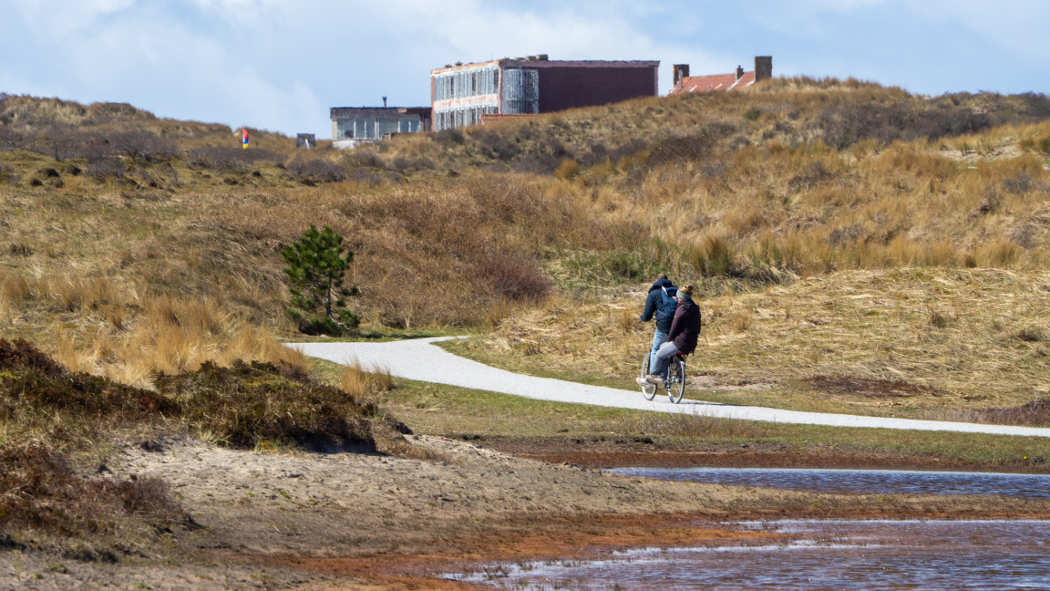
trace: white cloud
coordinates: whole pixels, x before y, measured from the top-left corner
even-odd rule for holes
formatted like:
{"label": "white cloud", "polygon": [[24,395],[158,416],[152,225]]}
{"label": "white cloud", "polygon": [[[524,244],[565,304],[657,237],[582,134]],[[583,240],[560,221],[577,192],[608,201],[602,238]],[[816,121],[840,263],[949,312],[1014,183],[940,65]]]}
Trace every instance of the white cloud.
{"label": "white cloud", "polygon": [[[882,75],[889,84],[927,68],[920,59],[901,64],[885,61],[886,54],[871,46],[827,56],[827,47],[845,47],[860,29],[888,31],[902,18],[951,36],[950,44],[967,43],[968,36],[1003,49],[1003,59],[1050,60],[1050,45],[1043,41],[1050,16],[1043,0],[1003,0],[995,5],[969,0],[801,0],[788,4],[753,2],[703,9],[688,1],[668,4],[620,0],[574,3],[541,0],[528,4],[507,0],[391,0],[375,2],[324,0],[82,0],[10,0],[9,19],[0,25],[0,47],[9,52],[31,46],[0,74],[0,82],[10,90],[82,100],[124,100],[162,115],[255,126],[284,132],[311,131],[327,136],[327,107],[354,104],[377,104],[387,94],[393,104],[425,104],[428,100],[428,71],[446,63],[545,53],[553,59],[661,59],[661,90],[669,89],[671,63],[688,63],[695,74],[729,71],[752,54],[739,55],[740,48],[755,44],[754,53],[773,53],[781,71],[827,72],[833,63],[837,75]],[[710,32],[723,29],[729,21],[746,39],[732,47],[712,42]],[[907,47],[918,40],[890,38],[885,43]]]}
{"label": "white cloud", "polygon": [[24,21],[37,35],[57,41],[75,31],[90,30],[96,23],[98,19],[130,8],[135,4],[135,0],[78,0],[74,2],[59,0],[12,0],[12,9],[21,15]]}
{"label": "white cloud", "polygon": [[691,63],[696,71],[729,71],[738,59],[690,45],[665,42],[656,34],[642,29],[638,17],[642,11],[638,8],[621,11],[604,4],[581,8],[577,4],[558,9],[518,10],[480,2],[461,2],[453,10],[428,2],[403,1],[376,5],[372,14],[394,29],[407,12],[417,16],[412,20],[419,25],[405,24],[419,33],[415,58],[428,65],[425,70],[455,61],[472,61],[546,53],[553,59],[649,59],[662,60],[661,87],[670,88],[670,63]]}
{"label": "white cloud", "polygon": [[995,2],[968,0],[927,0],[914,6],[915,10],[930,21],[952,20],[979,35],[987,42],[1005,48],[1021,57],[1032,60],[1050,60],[1050,44],[1046,43],[1050,28],[1050,5],[1044,0],[1002,0]]}
{"label": "white cloud", "polygon": [[794,3],[794,8],[803,9],[807,3],[815,9],[841,13],[846,13],[855,11],[858,9],[881,5],[885,4],[887,0],[808,0]]}

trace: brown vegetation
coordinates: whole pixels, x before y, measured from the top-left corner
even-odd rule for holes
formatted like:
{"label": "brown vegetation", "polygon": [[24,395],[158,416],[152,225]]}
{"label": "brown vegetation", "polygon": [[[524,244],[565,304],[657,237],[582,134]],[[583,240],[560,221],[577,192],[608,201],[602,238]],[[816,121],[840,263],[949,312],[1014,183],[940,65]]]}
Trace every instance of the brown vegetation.
{"label": "brown vegetation", "polygon": [[236,362],[228,369],[206,363],[198,371],[157,377],[158,392],[122,385],[100,377],[70,371],[24,341],[9,342],[0,338],[0,525],[6,533],[0,539],[0,547],[54,547],[77,558],[114,560],[122,554],[142,552],[169,528],[193,526],[162,480],[153,477],[117,479],[105,476],[107,449],[121,441],[141,439],[141,445],[152,448],[163,435],[188,430],[222,445],[241,448],[281,446],[330,451],[342,450],[376,452],[378,441],[394,446],[407,428],[366,403],[336,388],[317,383],[295,366]]}
{"label": "brown vegetation", "polygon": [[[487,327],[564,289],[621,291],[666,270],[676,277],[696,277],[708,293],[740,292],[841,271],[926,267],[1043,270],[1050,261],[1050,195],[1048,100],[1036,95],[957,94],[930,99],[855,81],[792,79],[758,86],[748,92],[648,99],[429,135],[407,136],[348,152],[294,150],[292,139],[256,131],[251,150],[240,150],[230,129],[216,125],[164,120],[124,105],[82,104],[8,96],[0,106],[5,142],[0,158],[8,184],[0,187],[0,315],[12,335],[31,337],[70,366],[148,387],[151,373],[193,371],[207,360],[294,360],[270,335],[291,336],[279,250],[313,224],[336,229],[356,255],[350,281],[363,291],[353,303],[366,331]],[[56,133],[52,124],[76,126],[71,133],[105,139],[101,156],[57,156],[22,140]],[[921,324],[952,329],[951,310],[930,310]],[[757,324],[743,310],[725,316],[744,335]],[[1020,341],[1043,342],[1031,330]]]}
{"label": "brown vegetation", "polygon": [[[632,378],[649,331],[635,322],[642,286],[660,270],[699,286],[706,320],[700,356],[690,362],[695,388],[727,401],[803,408],[1045,424],[1050,246],[1050,103],[1041,95],[956,94],[929,99],[863,82],[801,79],[776,80],[744,92],[644,99],[467,129],[398,138],[347,153],[323,148],[297,152],[292,139],[253,128],[251,149],[241,150],[236,133],[225,125],[167,120],[122,104],[81,105],[55,99],[0,96],[0,323],[5,338],[27,338],[73,371],[65,371],[23,344],[4,345],[19,364],[0,366],[0,440],[5,474],[42,483],[29,495],[4,497],[10,522],[21,528],[68,519],[82,533],[127,514],[134,530],[176,513],[160,483],[70,478],[68,468],[86,452],[96,465],[115,435],[141,428],[147,441],[166,429],[190,429],[216,442],[245,447],[300,446],[373,449],[400,427],[368,401],[390,389],[390,378],[350,369],[340,379],[353,397],[303,381],[301,356],[277,343],[297,336],[288,320],[280,250],[312,224],[337,230],[356,255],[349,283],[362,287],[355,308],[367,332],[495,328],[482,350],[516,368],[622,383]],[[46,516],[53,504],[68,506],[68,516]],[[0,538],[7,547],[27,538]],[[27,386],[34,396],[13,396]]]}
{"label": "brown vegetation", "polygon": [[[700,304],[705,320],[697,352],[689,361],[691,397],[732,403],[875,415],[1049,425],[1037,401],[1050,395],[1045,380],[1050,364],[1050,331],[1045,312],[1050,304],[1050,273],[983,269],[939,269],[933,268],[837,272],[747,293],[719,293],[725,285],[705,281]],[[648,348],[652,327],[637,321],[645,292],[630,291],[587,302],[552,297],[545,305],[503,321],[489,336],[447,345],[476,358],[529,373],[595,379],[630,389],[641,357]]]}

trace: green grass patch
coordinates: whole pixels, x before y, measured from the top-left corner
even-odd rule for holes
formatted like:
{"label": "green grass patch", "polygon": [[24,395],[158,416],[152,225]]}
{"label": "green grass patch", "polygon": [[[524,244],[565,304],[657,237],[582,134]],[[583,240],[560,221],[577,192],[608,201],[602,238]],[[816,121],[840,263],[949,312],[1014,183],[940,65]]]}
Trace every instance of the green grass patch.
{"label": "green grass patch", "polygon": [[[536,400],[521,397],[397,378],[392,389],[383,392],[377,403],[418,433],[457,437],[518,441],[519,449],[532,441],[539,446],[550,440],[631,444],[637,441],[652,441],[646,446],[653,451],[696,451],[759,450],[768,454],[782,454],[789,459],[793,457],[827,458],[836,462],[853,457],[859,463],[874,462],[945,469],[963,467],[993,471],[1050,472],[1050,438],[1018,437],[961,433],[875,429],[850,429],[824,426],[794,425],[670,414]],[[311,372],[323,381],[335,380],[342,370],[338,364],[317,360]]]}

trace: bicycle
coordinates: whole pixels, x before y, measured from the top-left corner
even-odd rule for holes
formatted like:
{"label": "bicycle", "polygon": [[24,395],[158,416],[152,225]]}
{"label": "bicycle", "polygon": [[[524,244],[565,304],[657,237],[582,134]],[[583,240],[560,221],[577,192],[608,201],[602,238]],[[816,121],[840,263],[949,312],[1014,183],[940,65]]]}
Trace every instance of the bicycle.
{"label": "bicycle", "polygon": [[[667,377],[664,382],[663,386],[671,403],[679,403],[683,398],[686,380],[686,369],[685,356],[678,352],[670,363],[668,368]],[[640,386],[643,394],[647,400],[653,400],[660,385],[652,383],[647,383]],[[649,375],[650,363],[650,355],[647,351],[641,365],[641,375],[643,379]]]}

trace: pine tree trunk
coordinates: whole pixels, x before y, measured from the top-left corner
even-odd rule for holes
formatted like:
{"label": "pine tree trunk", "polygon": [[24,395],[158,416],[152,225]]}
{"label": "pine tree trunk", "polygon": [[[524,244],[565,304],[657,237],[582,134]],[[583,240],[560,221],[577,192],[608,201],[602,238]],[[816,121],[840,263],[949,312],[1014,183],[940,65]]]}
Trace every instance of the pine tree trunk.
{"label": "pine tree trunk", "polygon": [[332,303],[332,279],[330,275],[328,279],[327,291],[326,295],[327,297],[325,305],[326,313],[326,319],[331,319],[332,315],[331,313]]}

